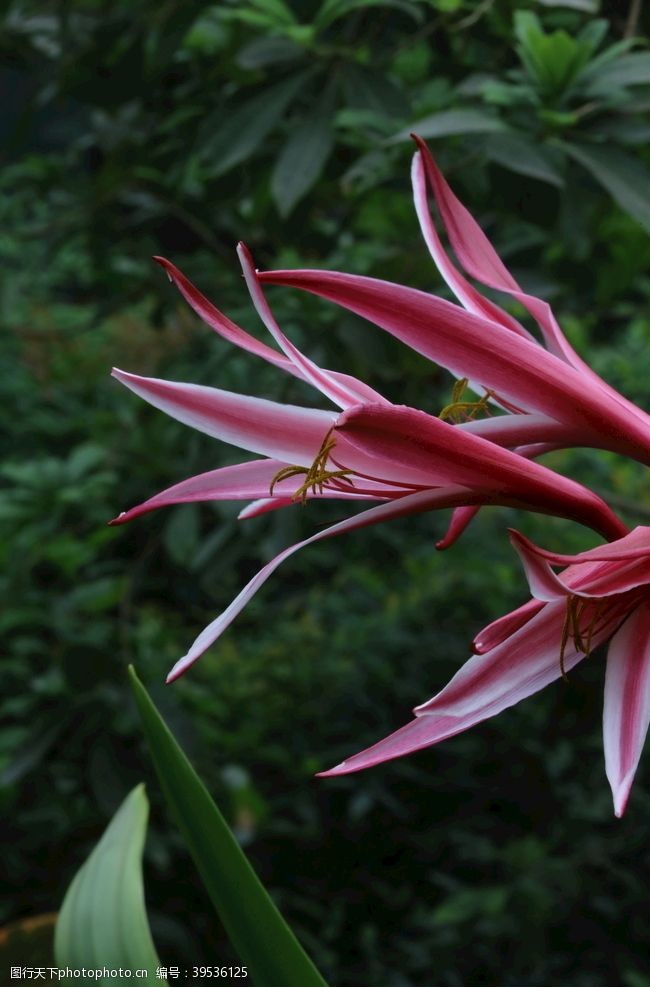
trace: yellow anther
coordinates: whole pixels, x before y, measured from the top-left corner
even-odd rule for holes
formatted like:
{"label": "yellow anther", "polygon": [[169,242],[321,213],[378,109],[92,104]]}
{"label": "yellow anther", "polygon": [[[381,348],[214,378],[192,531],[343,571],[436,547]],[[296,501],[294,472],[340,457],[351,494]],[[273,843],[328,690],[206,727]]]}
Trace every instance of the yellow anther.
{"label": "yellow anther", "polygon": [[488,402],[493,395],[493,391],[485,388],[485,395],[476,401],[461,400],[468,385],[468,378],[461,378],[455,382],[452,391],[452,401],[442,409],[438,416],[441,421],[450,420],[457,424],[466,421],[472,421],[480,413],[484,412],[489,415],[490,411]]}
{"label": "yellow anther", "polygon": [[326,435],[318,453],[310,467],[296,466],[283,467],[274,477],[270,485],[270,494],[271,496],[277,483],[294,476],[304,475],[305,479],[301,486],[291,495],[294,500],[300,499],[305,505],[310,489],[322,494],[326,483],[335,479],[342,480],[352,486],[352,481],[348,478],[355,471],[347,469],[327,470],[327,464],[330,454],[336,443],[335,439],[332,435],[333,427]]}

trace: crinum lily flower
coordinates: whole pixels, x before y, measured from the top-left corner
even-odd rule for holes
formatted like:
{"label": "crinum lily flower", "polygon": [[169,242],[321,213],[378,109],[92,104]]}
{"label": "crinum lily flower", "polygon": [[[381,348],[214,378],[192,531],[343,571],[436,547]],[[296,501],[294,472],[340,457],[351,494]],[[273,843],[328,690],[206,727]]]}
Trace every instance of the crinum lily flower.
{"label": "crinum lily flower", "polygon": [[[507,411],[527,421],[527,416],[541,416],[558,427],[553,440],[531,444],[524,439],[521,443],[532,456],[560,446],[582,445],[615,451],[650,465],[650,416],[615,391],[583,362],[565,338],[547,303],[523,292],[501,261],[487,237],[444,180],[425,144],[419,138],[412,171],[415,206],[426,243],[443,277],[461,302],[460,306],[424,292],[382,280],[323,270],[283,270],[258,273],[260,283],[297,287],[334,302],[372,322],[476,388]],[[460,264],[475,280],[515,298],[532,315],[538,325],[544,342],[539,342],[515,318],[478,292],[446,255],[429,211],[427,193],[434,195],[445,230]]]}
{"label": "crinum lily flower", "polygon": [[[357,771],[429,746],[464,731],[538,691],[565,674],[599,646],[609,640],[605,685],[603,725],[606,771],[612,790],[616,816],[624,812],[650,720],[650,527],[639,527],[615,542],[572,556],[544,551],[514,531],[510,537],[523,562],[532,595],[531,601],[485,628],[474,640],[475,654],[437,695],[414,710],[415,719],[388,737],[323,774],[336,775]],[[553,572],[557,566],[567,566],[560,574]]]}
{"label": "crinum lily flower", "polygon": [[607,539],[617,539],[628,530],[599,497],[579,484],[513,452],[507,447],[563,441],[580,430],[542,415],[509,415],[455,425],[415,409],[394,406],[366,384],[351,377],[319,368],[288,340],[275,321],[246,248],[240,245],[239,254],[254,306],[284,354],[255,340],[223,315],[169,262],[158,259],[194,309],[222,336],[313,385],[341,411],[297,407],[199,385],[146,378],[114,369],[113,375],[129,389],[179,421],[264,458],[208,472],[181,482],[117,517],[113,523],[123,523],[156,508],[184,502],[253,499],[240,518],[320,497],[352,501],[380,501],[376,506],[333,525],[284,550],[262,568],[232,602],[201,634],[172,670],[167,681],[177,678],[215,641],[274,570],[295,551],[315,541],[408,514],[440,508],[471,508],[487,504],[507,505],[562,516],[592,527]]}

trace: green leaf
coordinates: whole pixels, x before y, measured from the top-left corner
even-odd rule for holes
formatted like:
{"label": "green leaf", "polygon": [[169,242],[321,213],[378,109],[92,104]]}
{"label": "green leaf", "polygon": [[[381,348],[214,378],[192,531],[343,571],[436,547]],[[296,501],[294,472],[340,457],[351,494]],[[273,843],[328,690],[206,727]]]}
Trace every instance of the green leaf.
{"label": "green leaf", "polygon": [[249,4],[252,8],[260,10],[264,14],[268,16],[278,26],[287,26],[295,23],[295,18],[293,13],[289,6],[282,0],[248,0]]}
{"label": "green leaf", "polygon": [[317,13],[313,24],[320,32],[342,17],[356,10],[364,8],[385,7],[396,9],[406,14],[418,24],[423,22],[423,15],[416,5],[405,0],[325,0]]}
{"label": "green leaf", "polygon": [[286,218],[294,207],[316,182],[331,152],[333,144],[332,132],[331,101],[326,106],[322,106],[303,120],[295,129],[281,150],[274,167],[271,179],[271,190],[273,198],[281,215]]}
{"label": "green leaf", "polygon": [[250,42],[240,49],[237,55],[236,61],[241,68],[253,70],[297,60],[305,55],[303,49],[290,39],[282,37],[261,37]]}
{"label": "green leaf", "polygon": [[205,153],[214,162],[210,170],[212,177],[223,174],[251,156],[259,147],[281,117],[296,94],[303,85],[307,74],[302,72],[264,89],[261,93],[239,105],[235,110],[230,111],[228,107],[221,109],[220,116],[224,119],[213,134]]}
{"label": "green leaf", "polygon": [[[130,971],[145,969],[149,979],[157,983],[156,970],[160,965],[150,933],[145,906],[141,861],[148,815],[148,803],[142,783],[130,793],[121,805],[99,842],[73,880],[66,894],[56,926],[54,947],[56,964],[60,967],[124,968]],[[93,981],[106,987],[121,987],[133,982],[132,978],[106,977]]]}
{"label": "green leaf", "polygon": [[327,987],[260,882],[211,797],[160,716],[131,666],[129,672],[133,691],[157,774],[166,799],[176,818],[178,825],[215,907],[232,942],[256,987]]}
{"label": "green leaf", "polygon": [[564,181],[562,176],[555,166],[548,151],[529,138],[519,134],[509,134],[489,136],[485,143],[488,158],[513,172],[539,179],[560,188],[564,186]]}
{"label": "green leaf", "polygon": [[388,78],[361,65],[351,63],[344,65],[341,73],[345,89],[347,103],[350,108],[372,110],[388,118],[393,117],[399,120],[408,119],[409,103],[402,89]]}
{"label": "green leaf", "polygon": [[574,9],[590,13],[597,13],[599,5],[599,0],[536,0],[540,5],[553,8],[558,7]]}
{"label": "green leaf", "polygon": [[409,139],[411,133],[415,133],[424,138],[436,138],[463,134],[496,132],[507,130],[504,124],[500,119],[478,110],[472,109],[457,109],[439,112],[416,121],[390,138],[389,143],[394,143]]}
{"label": "green leaf", "polygon": [[637,160],[614,148],[594,147],[565,142],[561,145],[570,156],[584,167],[609,193],[619,206],[650,232],[650,172]]}
{"label": "green leaf", "polygon": [[650,84],[650,53],[645,52],[641,53],[632,53],[621,56],[601,67],[595,75],[593,80],[600,86],[623,87],[633,85],[645,85]]}

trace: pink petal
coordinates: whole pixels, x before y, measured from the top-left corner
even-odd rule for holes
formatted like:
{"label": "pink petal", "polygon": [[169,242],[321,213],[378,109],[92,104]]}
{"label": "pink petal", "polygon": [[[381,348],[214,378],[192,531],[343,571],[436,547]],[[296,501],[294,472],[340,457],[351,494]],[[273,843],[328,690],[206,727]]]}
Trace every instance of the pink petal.
{"label": "pink petal", "polygon": [[336,272],[303,270],[263,272],[258,275],[260,282],[294,286],[330,300],[369,320],[405,342],[418,352],[448,368],[456,375],[478,381],[501,397],[530,410],[535,410],[563,423],[592,433],[592,443],[601,447],[628,454],[650,464],[650,429],[617,401],[612,399],[581,373],[536,344],[495,323],[491,323],[446,301],[416,290],[388,282]]}
{"label": "pink petal", "polygon": [[[430,701],[416,708],[416,719],[388,737],[323,774],[334,775],[349,773],[407,754],[439,742],[471,727],[538,691],[561,675],[559,652],[565,609],[562,604],[547,605],[505,641],[487,654],[470,658],[446,687]],[[583,656],[574,650],[565,655],[565,669],[572,668]]]}
{"label": "pink petal", "polygon": [[638,526],[612,543],[601,545],[578,554],[570,555],[556,553],[540,548],[520,534],[516,533],[519,540],[525,543],[529,551],[548,561],[553,565],[576,565],[582,563],[616,561],[647,558],[650,554],[650,527],[644,526]]}
{"label": "pink petal", "polygon": [[455,426],[462,431],[471,433],[496,444],[511,448],[537,444],[551,445],[555,448],[568,448],[574,446],[588,446],[594,439],[593,434],[584,429],[567,425],[541,414],[502,414],[497,416],[463,422]]}
{"label": "pink petal", "polygon": [[447,716],[428,716],[416,718],[382,740],[361,752],[348,758],[333,768],[318,773],[316,777],[329,777],[347,774],[368,768],[398,757],[405,756],[449,738],[474,725],[475,721]]}
{"label": "pink petal", "polygon": [[189,280],[176,266],[163,257],[157,256],[152,258],[164,269],[183,297],[201,319],[223,338],[244,350],[261,358],[301,379],[302,375],[287,357],[261,342],[235,324],[216,308]]}
{"label": "pink petal", "polygon": [[[109,523],[113,525],[126,523],[141,515],[162,507],[183,503],[225,500],[246,500],[268,496],[271,483],[279,471],[288,464],[276,460],[263,459],[224,467],[191,477],[170,487],[120,515]],[[292,502],[291,497],[281,496],[288,486],[299,487],[299,480],[284,480],[277,484],[278,496],[273,499]]]}
{"label": "pink petal", "polygon": [[503,616],[492,622],[475,636],[473,643],[473,650],[478,654],[484,654],[502,643],[522,627],[534,616],[544,608],[545,604],[535,599],[531,599],[515,610]]}
{"label": "pink petal", "polygon": [[623,816],[650,722],[650,601],[646,600],[629,617],[611,641],[607,663],[603,722],[606,771],[612,790],[616,816]]}
{"label": "pink petal", "polygon": [[458,200],[438,168],[427,146],[421,138],[413,135],[422,156],[422,164],[452,246],[461,264],[470,275],[489,287],[508,293],[523,305],[537,321],[549,350],[578,370],[588,380],[603,391],[604,395],[624,408],[648,428],[650,420],[643,411],[612,388],[589,367],[573,349],[560,328],[547,302],[523,292],[515,280],[505,267],[490,242],[464,205]]}
{"label": "pink petal", "polygon": [[350,448],[376,462],[374,477],[391,479],[402,473],[407,480],[429,485],[460,484],[483,493],[487,502],[520,506],[546,513],[554,513],[592,526],[607,537],[618,537],[628,531],[600,498],[580,485],[473,434],[415,409],[393,406],[369,405],[352,409],[340,415],[335,431],[343,440],[336,450],[337,458],[344,464]]}
{"label": "pink petal", "polygon": [[[300,365],[300,361],[296,362],[261,342],[238,326],[217,309],[174,264],[162,257],[158,256],[153,258],[166,272],[169,278],[176,286],[184,298],[202,320],[223,338],[244,350],[263,359],[286,372],[302,380],[311,380]],[[361,400],[382,401],[383,397],[367,385],[347,375],[329,371],[323,371],[331,380],[333,386],[339,386],[349,392],[353,391]],[[319,370],[308,360],[313,372]]]}
{"label": "pink petal", "polygon": [[323,439],[336,420],[336,412],[287,405],[204,386],[143,377],[114,369],[111,374],[140,397],[182,423],[246,450],[280,460],[285,463],[310,466],[322,445]]}
{"label": "pink petal", "polygon": [[365,384],[350,377],[323,370],[301,353],[282,332],[275,319],[261,288],[250,253],[244,244],[240,243],[237,249],[245,279],[254,305],[262,321],[278,343],[296,369],[299,375],[341,408],[347,408],[363,402],[385,402],[384,398]]}
{"label": "pink petal", "polygon": [[462,507],[457,508],[453,511],[451,520],[444,537],[436,542],[436,548],[439,550],[444,550],[452,546],[464,532],[481,508],[476,506]]}
{"label": "pink petal", "polygon": [[[531,695],[562,675],[560,653],[567,606],[563,600],[547,604],[509,637],[490,651],[470,658],[456,674],[445,688],[430,700],[415,709],[416,715],[439,714],[447,716],[476,715],[477,721],[493,715]],[[630,605],[625,601],[613,601],[602,615],[591,639],[593,649],[608,638]],[[564,670],[568,671],[585,657],[569,639],[563,659]]]}
{"label": "pink petal", "polygon": [[[575,595],[585,598],[600,598],[620,594],[641,586],[650,585],[650,551],[644,556],[626,556],[612,560],[575,562],[565,570],[561,576],[554,574],[544,553],[518,532],[510,531],[511,540],[523,563],[532,595],[541,600],[547,601]],[[597,549],[581,555],[592,555],[598,553]],[[604,548],[614,548],[618,542]]]}
{"label": "pink petal", "polygon": [[292,497],[273,497],[256,499],[242,509],[237,516],[238,520],[245,520],[259,516],[271,511],[297,505],[298,501]]}
{"label": "pink petal", "polygon": [[421,151],[415,153],[412,165],[412,181],[415,206],[423,236],[438,269],[446,282],[463,306],[469,311],[486,319],[497,323],[534,342],[534,337],[511,316],[495,303],[481,295],[454,266],[445,252],[431,217],[428,204],[426,174]]}
{"label": "pink petal", "polygon": [[174,665],[167,679],[169,683],[185,672],[218,638],[281,563],[302,548],[323,539],[403,516],[440,508],[454,507],[472,500],[472,494],[461,487],[450,487],[439,490],[427,490],[407,495],[388,503],[381,504],[322,530],[304,540],[285,549],[263,567],[219,616],[201,632],[190,648],[187,654]]}

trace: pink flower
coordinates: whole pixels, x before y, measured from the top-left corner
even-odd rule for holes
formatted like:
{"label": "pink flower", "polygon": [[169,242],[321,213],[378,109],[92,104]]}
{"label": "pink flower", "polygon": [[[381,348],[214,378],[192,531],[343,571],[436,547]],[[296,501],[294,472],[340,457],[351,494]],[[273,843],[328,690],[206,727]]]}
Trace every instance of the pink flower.
{"label": "pink flower", "polygon": [[223,612],[200,635],[169,675],[170,680],[183,673],[220,635],[283,560],[311,542],[412,513],[450,507],[467,511],[484,504],[501,504],[562,516],[590,526],[610,540],[627,533],[627,529],[599,497],[581,486],[512,451],[509,447],[551,444],[581,437],[581,425],[563,423],[544,414],[506,415],[454,425],[419,410],[393,405],[362,381],[318,367],[286,338],[272,315],[246,247],[240,246],[239,255],[254,305],[282,352],[262,344],[222,315],[170,262],[158,259],[191,306],[219,335],[316,387],[339,411],[304,408],[202,386],[142,377],[114,369],[113,375],[132,391],[177,420],[262,457],[188,478],[117,517],[113,523],[122,523],[161,506],[195,501],[251,499],[241,518],[323,496],[348,501],[379,501],[379,505],[339,522],[284,550],[258,573]]}
{"label": "pink flower", "polygon": [[[413,184],[416,209],[425,240],[440,271],[462,306],[402,285],[343,273],[318,270],[273,271],[258,273],[259,282],[297,287],[337,303],[376,324],[429,359],[449,369],[456,377],[469,379],[478,392],[483,389],[504,408],[519,415],[521,429],[529,421],[553,423],[556,429],[552,438],[543,439],[527,452],[534,455],[561,446],[588,446],[615,451],[650,465],[650,417],[600,379],[571,348],[546,302],[524,293],[505,267],[482,230],[453,193],[437,167],[425,144],[417,137],[418,148],[413,161]],[[539,342],[516,319],[485,297],[461,274],[445,252],[428,209],[427,192],[433,193],[449,240],[462,267],[477,281],[513,297],[525,307],[537,323],[544,343]],[[521,445],[528,446],[537,440],[521,436]]]}
{"label": "pink flower", "polygon": [[[464,731],[527,697],[565,674],[600,645],[609,640],[604,699],[604,741],[606,770],[613,794],[616,816],[624,812],[650,720],[650,527],[638,527],[617,541],[570,557],[544,551],[514,531],[510,536],[523,562],[533,598],[518,609],[489,625],[474,639],[475,654],[437,695],[414,710],[416,718],[388,737],[323,774],[334,775],[357,771],[429,746]],[[567,566],[558,576],[552,567]]]}

